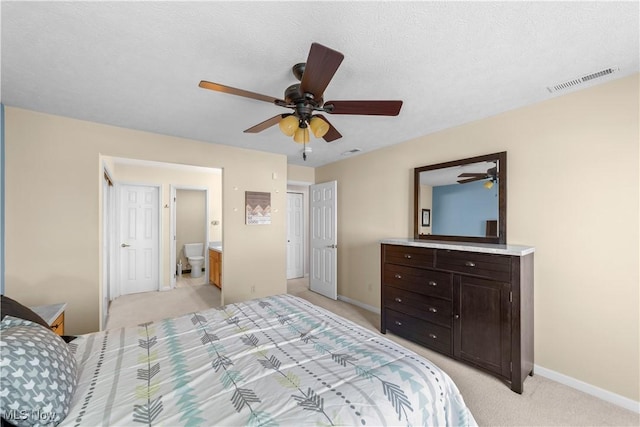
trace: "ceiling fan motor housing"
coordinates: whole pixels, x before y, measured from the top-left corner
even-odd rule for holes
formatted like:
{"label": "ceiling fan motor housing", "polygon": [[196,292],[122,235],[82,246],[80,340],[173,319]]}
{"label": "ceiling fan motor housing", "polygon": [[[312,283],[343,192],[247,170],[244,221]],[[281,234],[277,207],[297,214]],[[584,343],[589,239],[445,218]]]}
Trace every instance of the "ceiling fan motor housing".
{"label": "ceiling fan motor housing", "polygon": [[290,86],[286,89],[284,94],[284,98],[287,103],[295,103],[299,100],[304,99],[304,93],[302,93],[300,87],[300,83],[297,83]]}
{"label": "ceiling fan motor housing", "polygon": [[317,98],[313,93],[307,93],[302,91],[300,83],[295,84],[291,85],[285,90],[284,97],[285,101],[290,104],[296,104],[302,102],[307,102],[311,104],[315,107],[318,107],[322,105],[323,100],[321,97]]}
{"label": "ceiling fan motor housing", "polygon": [[292,68],[292,72],[298,81],[301,81],[302,79],[303,74],[305,70],[306,63],[296,63]]}

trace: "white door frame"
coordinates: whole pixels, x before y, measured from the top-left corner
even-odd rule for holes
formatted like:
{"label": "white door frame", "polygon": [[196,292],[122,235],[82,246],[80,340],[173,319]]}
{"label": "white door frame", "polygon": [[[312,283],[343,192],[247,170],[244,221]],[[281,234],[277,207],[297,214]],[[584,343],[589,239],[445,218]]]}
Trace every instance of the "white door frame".
{"label": "white door frame", "polygon": [[[118,248],[121,240],[120,231],[121,224],[120,221],[120,201],[122,186],[139,186],[156,188],[158,192],[158,231],[158,272],[158,286],[156,290],[162,289],[163,285],[162,273],[163,257],[163,246],[161,234],[163,220],[162,199],[162,184],[155,184],[132,182],[114,182],[116,197],[116,206],[114,211],[118,213],[115,217],[115,230],[114,235],[118,237],[111,243],[114,250]],[[114,299],[122,295],[122,286],[120,278],[122,268],[121,263],[120,256],[115,256],[115,282],[114,291],[111,295]]]}
{"label": "white door frame", "polygon": [[332,299],[337,300],[337,252],[338,248],[337,241],[337,180],[310,186],[309,193],[310,219],[310,271],[309,284],[311,290]]}
{"label": "white door frame", "polygon": [[100,330],[105,330],[108,314],[108,303],[113,300],[115,281],[115,267],[114,262],[116,253],[114,244],[115,238],[114,227],[116,214],[115,207],[115,183],[109,170],[105,162],[103,165],[103,173],[110,181],[111,185],[106,184],[106,179],[103,175],[102,216],[102,236],[103,240],[102,245],[103,250],[102,259],[102,268],[103,272],[102,277],[101,309]]}
{"label": "white door frame", "polygon": [[[298,224],[297,231],[300,238],[300,244],[298,247],[298,257],[301,261],[302,266],[302,270],[299,275],[297,273],[291,277],[289,273],[292,269],[289,261],[291,257],[289,253],[291,249],[289,242],[291,236],[287,236],[287,279],[290,279],[304,277],[304,269],[305,265],[304,252],[305,245],[304,224],[304,194],[299,192],[291,191],[287,191],[287,207],[289,208],[289,202],[291,197],[299,197],[301,201],[301,206],[300,217],[301,219]],[[289,230],[297,223],[293,222],[292,224],[292,219],[287,208],[287,234],[289,234]]]}
{"label": "white door frame", "polygon": [[176,190],[189,190],[204,191],[205,197],[205,212],[204,235],[203,239],[204,245],[204,251],[203,251],[205,271],[203,272],[208,281],[209,273],[209,258],[208,254],[209,240],[209,226],[208,228],[210,214],[209,209],[209,191],[208,187],[177,185],[170,185],[170,263],[172,264],[170,278],[170,289],[174,289],[176,285],[176,266],[175,262],[177,253],[176,242]]}

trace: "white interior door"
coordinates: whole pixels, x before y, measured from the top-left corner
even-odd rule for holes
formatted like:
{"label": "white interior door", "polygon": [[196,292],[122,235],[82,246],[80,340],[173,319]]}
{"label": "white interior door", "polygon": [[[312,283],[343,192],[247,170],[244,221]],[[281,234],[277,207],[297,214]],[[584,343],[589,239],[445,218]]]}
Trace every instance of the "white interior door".
{"label": "white interior door", "polygon": [[304,246],[303,195],[299,193],[287,193],[287,279],[299,278],[304,276]]}
{"label": "white interior door", "polygon": [[120,188],[120,282],[121,295],[127,294],[152,291],[157,291],[159,287],[159,187],[130,185],[122,184]]}
{"label": "white interior door", "polygon": [[310,289],[331,299],[337,300],[337,181],[329,182],[310,186],[310,209],[311,235],[310,250],[311,254],[310,277]]}

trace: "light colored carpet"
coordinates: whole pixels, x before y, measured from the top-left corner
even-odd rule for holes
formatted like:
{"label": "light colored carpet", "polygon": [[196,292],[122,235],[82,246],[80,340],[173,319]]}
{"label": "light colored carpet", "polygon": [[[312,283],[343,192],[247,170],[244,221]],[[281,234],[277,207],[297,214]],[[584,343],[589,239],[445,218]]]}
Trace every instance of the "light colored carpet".
{"label": "light colored carpet", "polygon": [[[458,386],[473,415],[480,426],[640,426],[640,415],[537,375],[528,378],[525,382],[523,395],[512,392],[508,386],[494,377],[387,332],[386,337],[410,349],[431,361],[449,374]],[[146,321],[170,317],[215,306],[220,304],[219,290],[213,286],[174,289],[173,291],[131,295],[121,297],[112,302],[109,315],[108,328],[137,324]],[[379,315],[341,301],[334,301],[309,291],[307,279],[297,279],[288,281],[288,293],[301,297],[371,330],[379,332]]]}
{"label": "light colored carpet", "polygon": [[115,299],[110,303],[106,329],[112,329],[127,326],[131,326],[150,321],[160,320],[166,318],[179,316],[190,312],[203,310],[212,307],[220,306],[220,291],[216,286],[208,285],[177,287],[171,291],[150,292],[125,295]]}

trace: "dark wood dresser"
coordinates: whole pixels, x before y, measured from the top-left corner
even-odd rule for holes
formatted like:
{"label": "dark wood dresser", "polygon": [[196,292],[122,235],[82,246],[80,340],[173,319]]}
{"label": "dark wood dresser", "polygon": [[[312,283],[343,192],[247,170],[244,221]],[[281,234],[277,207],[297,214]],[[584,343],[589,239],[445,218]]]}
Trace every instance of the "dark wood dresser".
{"label": "dark wood dresser", "polygon": [[508,383],[513,391],[522,394],[525,377],[533,374],[534,353],[533,340],[533,268],[534,248],[525,246],[436,242],[410,239],[388,239],[381,242],[381,333],[391,332],[488,372]]}

